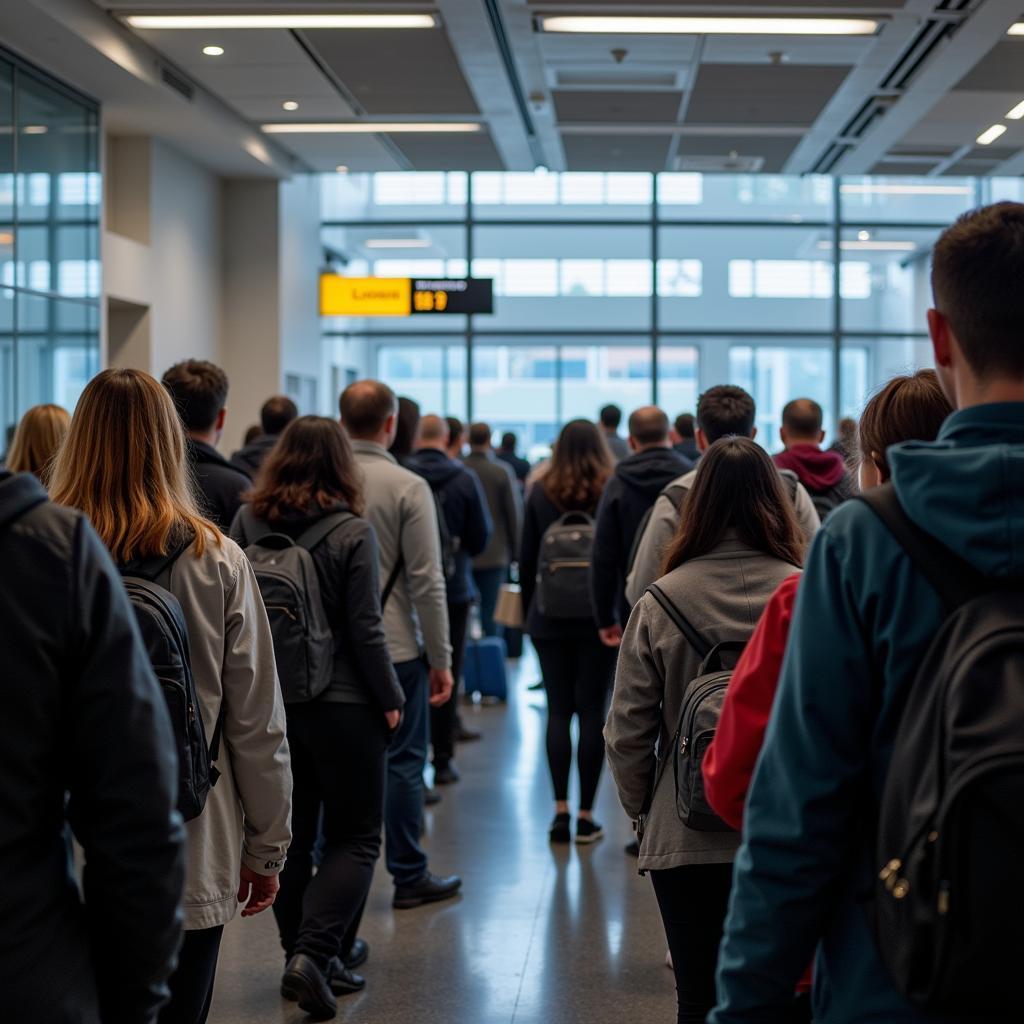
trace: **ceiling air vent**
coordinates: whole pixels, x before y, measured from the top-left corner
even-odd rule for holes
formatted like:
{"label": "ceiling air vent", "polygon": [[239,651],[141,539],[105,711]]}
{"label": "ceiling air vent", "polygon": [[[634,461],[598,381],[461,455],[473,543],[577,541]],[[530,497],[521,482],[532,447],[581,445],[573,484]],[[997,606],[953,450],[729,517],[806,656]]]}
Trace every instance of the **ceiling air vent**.
{"label": "ceiling air vent", "polygon": [[674,163],[674,170],[686,172],[715,173],[719,172],[740,173],[755,173],[761,171],[766,159],[761,156],[742,156],[734,152],[729,154],[717,155],[685,155],[677,157]]}
{"label": "ceiling air vent", "polygon": [[161,82],[180,95],[188,102],[192,102],[195,92],[195,88],[189,80],[171,68],[161,64],[160,71]]}

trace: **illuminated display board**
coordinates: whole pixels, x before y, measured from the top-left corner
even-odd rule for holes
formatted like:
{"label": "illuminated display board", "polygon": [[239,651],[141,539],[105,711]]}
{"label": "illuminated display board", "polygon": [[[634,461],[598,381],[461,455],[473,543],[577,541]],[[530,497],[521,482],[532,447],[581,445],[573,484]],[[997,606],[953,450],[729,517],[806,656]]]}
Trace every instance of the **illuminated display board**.
{"label": "illuminated display board", "polygon": [[425,314],[493,313],[493,281],[489,279],[465,278],[461,279],[351,278],[333,274],[322,274],[320,280],[320,315],[325,316],[379,317],[402,317]]}

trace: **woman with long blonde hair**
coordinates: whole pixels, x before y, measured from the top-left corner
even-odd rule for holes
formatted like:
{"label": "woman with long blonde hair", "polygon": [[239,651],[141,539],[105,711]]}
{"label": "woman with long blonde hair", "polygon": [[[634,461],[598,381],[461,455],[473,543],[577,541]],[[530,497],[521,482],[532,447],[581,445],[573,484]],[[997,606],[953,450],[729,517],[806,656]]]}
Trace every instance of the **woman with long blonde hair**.
{"label": "woman with long blonde hair", "polygon": [[172,999],[160,1014],[160,1024],[204,1024],[209,1011],[221,933],[242,900],[244,918],[271,907],[288,846],[291,784],[283,705],[277,683],[272,636],[253,573],[242,551],[198,512],[187,472],[183,431],[169,394],[155,378],[134,369],[110,369],[93,378],[83,393],[51,475],[52,500],[84,511],[117,563],[128,569],[154,559],[171,559],[158,581],[179,600],[187,628],[190,660],[206,736],[213,737],[219,720],[223,738],[216,766],[220,775],[201,814],[187,823],[188,863],[184,898],[186,936],[171,984]]}
{"label": "woman with long blonde hair", "polygon": [[47,472],[65,436],[71,417],[65,408],[55,404],[42,404],[30,408],[23,416],[19,423],[6,458],[5,468],[13,473],[26,472],[32,473],[45,484]]}

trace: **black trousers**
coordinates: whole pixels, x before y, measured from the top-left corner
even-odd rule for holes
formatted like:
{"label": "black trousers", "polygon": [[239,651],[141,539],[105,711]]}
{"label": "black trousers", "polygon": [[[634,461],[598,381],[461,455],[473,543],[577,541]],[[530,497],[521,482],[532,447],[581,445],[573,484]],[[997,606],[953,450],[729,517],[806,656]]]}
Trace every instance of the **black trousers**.
{"label": "black trousers", "polygon": [[[380,851],[385,789],[385,761],[388,739],[384,714],[374,705],[343,704],[320,701],[286,706],[293,781],[292,841],[274,910],[286,959],[299,952],[308,955],[324,970],[331,958],[342,954],[355,937]],[[322,810],[322,860],[314,877],[312,870],[312,854]]]}
{"label": "black trousers", "polygon": [[593,637],[570,637],[558,640],[538,639],[534,640],[547,693],[548,713],[546,740],[547,755],[556,801],[567,801],[572,755],[571,725],[574,714],[579,718],[579,746],[577,757],[580,782],[580,809],[586,811],[592,809],[605,757],[603,732],[616,656],[616,651],[601,644],[595,633]]}
{"label": "black trousers", "polygon": [[471,602],[448,604],[448,611],[450,627],[450,641],[452,648],[452,672],[454,683],[452,698],[444,706],[430,708],[430,727],[433,752],[433,763],[436,768],[445,766],[454,758],[458,713],[458,695],[465,651],[467,628]]}
{"label": "black trousers", "polygon": [[159,1012],[159,1024],[206,1024],[212,1000],[219,950],[224,926],[217,926],[212,928],[186,931],[179,955],[178,965],[169,982],[172,1000]]}

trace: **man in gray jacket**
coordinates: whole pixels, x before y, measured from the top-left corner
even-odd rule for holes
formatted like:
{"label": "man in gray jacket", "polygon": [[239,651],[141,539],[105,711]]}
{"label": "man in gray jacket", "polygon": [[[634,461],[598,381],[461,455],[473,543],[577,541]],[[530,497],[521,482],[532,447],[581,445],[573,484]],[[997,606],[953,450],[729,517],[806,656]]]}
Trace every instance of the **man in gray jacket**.
{"label": "man in gray jacket", "polygon": [[429,706],[440,707],[451,699],[453,683],[445,582],[441,563],[440,536],[435,503],[427,481],[399,465],[388,449],[396,436],[398,403],[394,392],[380,381],[364,380],[349,385],[340,398],[341,422],[352,440],[356,459],[362,471],[366,516],[376,532],[379,548],[384,625],[392,660],[406,699],[404,717],[389,750],[385,816],[386,862],[395,883],[394,907],[406,909],[452,897],[462,885],[459,876],[437,877],[428,870],[428,859],[420,844],[424,794],[423,772],[427,762]]}

